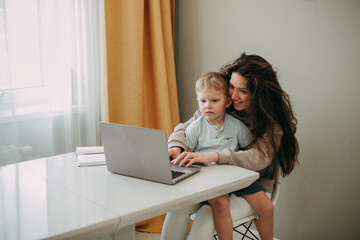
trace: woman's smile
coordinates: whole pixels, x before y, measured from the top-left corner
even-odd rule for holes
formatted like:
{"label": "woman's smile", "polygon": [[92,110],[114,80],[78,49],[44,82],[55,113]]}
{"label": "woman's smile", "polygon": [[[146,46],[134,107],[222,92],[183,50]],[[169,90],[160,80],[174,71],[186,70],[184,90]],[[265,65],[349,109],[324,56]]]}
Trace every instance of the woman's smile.
{"label": "woman's smile", "polygon": [[235,72],[233,72],[229,83],[229,93],[233,101],[233,105],[234,107],[237,111],[241,111],[245,110],[246,111],[249,109],[250,103],[249,91],[247,87],[247,82],[246,78],[239,74]]}

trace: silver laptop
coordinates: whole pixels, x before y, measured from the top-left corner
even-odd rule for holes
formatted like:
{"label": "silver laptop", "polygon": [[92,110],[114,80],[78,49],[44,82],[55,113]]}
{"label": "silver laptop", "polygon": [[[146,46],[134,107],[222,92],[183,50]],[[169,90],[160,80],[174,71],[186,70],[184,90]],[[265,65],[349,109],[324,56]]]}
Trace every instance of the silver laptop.
{"label": "silver laptop", "polygon": [[111,123],[100,122],[100,131],[108,170],[113,173],[134,177],[167,184],[174,184],[196,173],[201,169],[197,166],[185,167],[180,167],[170,163],[168,153],[166,133],[161,130],[137,127]]}

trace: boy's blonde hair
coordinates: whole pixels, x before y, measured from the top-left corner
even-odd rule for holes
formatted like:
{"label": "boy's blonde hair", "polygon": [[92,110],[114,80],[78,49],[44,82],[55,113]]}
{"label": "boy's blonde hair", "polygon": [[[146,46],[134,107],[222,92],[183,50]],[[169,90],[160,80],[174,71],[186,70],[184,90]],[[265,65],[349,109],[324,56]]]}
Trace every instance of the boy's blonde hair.
{"label": "boy's blonde hair", "polygon": [[222,74],[218,72],[210,72],[200,76],[200,77],[196,82],[195,87],[196,93],[199,91],[208,89],[209,88],[214,88],[223,92],[226,97],[230,96],[229,95],[229,87]]}

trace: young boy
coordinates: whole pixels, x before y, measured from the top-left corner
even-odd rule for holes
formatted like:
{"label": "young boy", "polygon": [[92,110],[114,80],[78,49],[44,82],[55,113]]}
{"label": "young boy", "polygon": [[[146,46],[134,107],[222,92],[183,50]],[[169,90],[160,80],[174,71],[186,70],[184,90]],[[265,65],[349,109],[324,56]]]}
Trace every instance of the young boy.
{"label": "young boy", "polygon": [[[188,126],[185,131],[187,145],[191,151],[198,152],[209,152],[220,151],[229,148],[236,151],[248,145],[251,139],[251,133],[247,127],[241,121],[226,113],[225,109],[231,105],[231,99],[229,95],[228,85],[225,81],[220,73],[215,72],[211,72],[201,76],[197,81],[195,87],[197,99],[202,116]],[[216,204],[220,201],[229,201],[228,194],[208,201],[213,209],[215,228],[220,239],[232,239],[232,221],[230,213],[230,205],[224,209],[223,204]]]}

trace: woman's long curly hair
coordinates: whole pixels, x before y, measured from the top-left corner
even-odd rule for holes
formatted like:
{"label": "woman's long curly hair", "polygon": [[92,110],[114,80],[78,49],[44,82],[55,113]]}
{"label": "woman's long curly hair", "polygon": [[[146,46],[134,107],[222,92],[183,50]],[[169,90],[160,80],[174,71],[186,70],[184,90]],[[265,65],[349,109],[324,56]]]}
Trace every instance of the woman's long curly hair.
{"label": "woman's long curly hair", "polygon": [[[277,75],[270,64],[263,58],[257,55],[247,55],[243,52],[240,57],[233,62],[222,67],[220,71],[229,83],[232,73],[236,72],[247,79],[247,84],[250,94],[250,111],[237,111],[239,117],[248,123],[253,135],[253,143],[265,133],[272,137],[272,146],[276,151],[273,163],[274,164],[272,177],[278,178],[276,173],[279,164],[281,168],[281,175],[284,177],[289,175],[298,162],[297,158],[299,150],[298,142],[295,136],[296,130],[297,120],[294,115],[288,94],[282,90],[278,80]],[[274,136],[275,125],[279,124],[283,131],[280,147],[276,148]]]}

